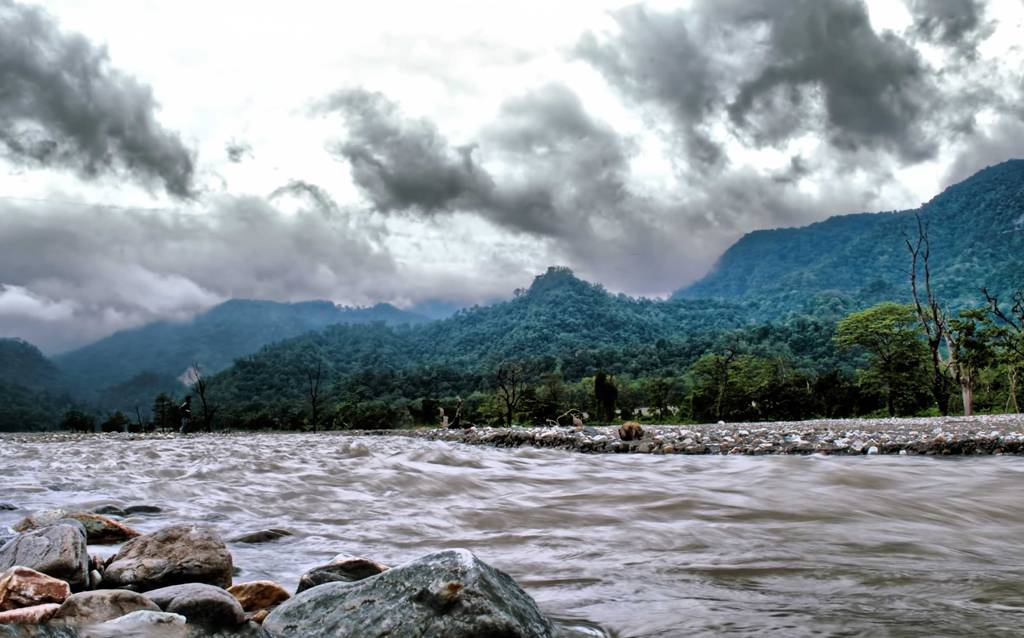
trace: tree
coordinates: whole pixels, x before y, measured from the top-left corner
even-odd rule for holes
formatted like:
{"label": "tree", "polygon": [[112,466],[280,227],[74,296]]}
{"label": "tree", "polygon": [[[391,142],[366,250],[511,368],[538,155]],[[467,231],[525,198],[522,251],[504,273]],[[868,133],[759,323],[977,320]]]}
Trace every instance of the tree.
{"label": "tree", "polygon": [[838,323],[834,339],[837,346],[845,352],[860,347],[870,355],[872,377],[876,379],[886,399],[886,406],[890,416],[895,416],[898,392],[911,382],[913,370],[918,365],[922,350],[918,317],[914,307],[886,302],[859,312],[852,313]]}
{"label": "tree", "polygon": [[76,409],[66,411],[61,422],[61,429],[84,433],[90,433],[95,431],[96,421],[94,417]]}
{"label": "tree", "polygon": [[604,371],[598,371],[594,380],[594,386],[595,402],[602,420],[606,422],[611,422],[615,420],[616,404],[618,396],[618,389],[613,378],[609,377]]}
{"label": "tree", "polygon": [[[908,237],[904,240],[911,255],[910,281],[916,316],[924,333],[929,350],[932,370],[932,393],[941,414],[945,417],[949,412],[949,397],[948,384],[945,370],[950,369],[949,362],[943,362],[940,350],[943,341],[948,335],[948,320],[937,299],[931,281],[930,256],[930,243],[928,233],[928,227],[919,214],[915,214],[918,234],[914,242]],[[923,303],[918,279],[920,271],[923,271],[924,295]]]}
{"label": "tree", "polygon": [[108,418],[101,424],[100,428],[101,432],[107,433],[122,432],[126,432],[130,423],[129,419],[122,411],[118,410],[108,416]]}
{"label": "tree", "polygon": [[515,413],[523,399],[524,392],[526,387],[525,376],[525,366],[520,362],[507,362],[500,365],[495,375],[496,394],[504,409],[504,422],[507,427],[511,427]]}
{"label": "tree", "polygon": [[949,368],[954,380],[961,389],[964,415],[969,416],[973,415],[974,391],[981,370],[993,361],[993,355],[986,332],[983,328],[986,322],[985,311],[977,309],[961,311],[958,317],[949,321],[946,331]]}
{"label": "tree", "polygon": [[313,432],[317,432],[320,402],[321,397],[320,392],[322,372],[322,362],[318,360],[316,366],[315,370],[307,370],[308,394],[311,411],[311,421]]}
{"label": "tree", "polygon": [[193,391],[199,396],[201,407],[201,413],[203,428],[207,432],[212,431],[212,424],[213,418],[216,412],[216,408],[211,402],[208,397],[208,384],[207,380],[203,375],[200,366],[198,362],[193,362],[190,372],[193,381],[192,386]]}
{"label": "tree", "polygon": [[982,291],[988,303],[989,320],[995,348],[996,359],[1006,368],[1009,387],[1006,408],[1016,413],[1021,410],[1017,398],[1017,385],[1020,373],[1024,366],[1024,289],[1017,289],[1011,297],[1012,303],[1008,311],[1001,306],[997,297],[983,287]]}
{"label": "tree", "polygon": [[175,406],[172,399],[165,393],[161,393],[155,398],[152,410],[153,427],[160,431],[170,431],[176,429],[179,425]]}

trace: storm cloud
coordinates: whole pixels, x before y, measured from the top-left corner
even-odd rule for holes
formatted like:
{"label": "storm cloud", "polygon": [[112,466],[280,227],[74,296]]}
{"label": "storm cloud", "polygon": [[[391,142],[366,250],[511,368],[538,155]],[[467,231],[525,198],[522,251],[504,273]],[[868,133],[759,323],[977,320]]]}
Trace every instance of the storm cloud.
{"label": "storm cloud", "polygon": [[984,23],[985,5],[984,0],[909,0],[908,4],[914,16],[916,32],[926,40],[955,48],[968,55],[974,55],[978,39],[988,32]]}
{"label": "storm cloud", "polygon": [[691,9],[660,13],[642,6],[629,7],[614,14],[618,29],[615,34],[586,34],[575,48],[578,55],[598,69],[611,84],[630,100],[660,109],[670,114],[690,156],[686,159],[697,168],[721,160],[720,143],[707,132],[719,124],[731,128],[742,141],[758,146],[780,146],[809,132],[820,134],[838,151],[884,150],[912,163],[933,157],[937,148],[931,123],[942,113],[935,108],[936,89],[933,76],[915,48],[893,32],[877,33],[872,27],[865,5],[859,0],[700,0]]}
{"label": "storm cloud", "polygon": [[157,104],[149,87],[110,67],[106,49],[92,45],[84,36],[62,32],[48,12],[8,0],[0,0],[0,152],[10,161],[32,165],[70,168],[86,179],[117,172],[129,173],[144,183],[161,183],[168,193],[178,197],[194,196],[194,156],[177,134],[163,128],[156,119]]}

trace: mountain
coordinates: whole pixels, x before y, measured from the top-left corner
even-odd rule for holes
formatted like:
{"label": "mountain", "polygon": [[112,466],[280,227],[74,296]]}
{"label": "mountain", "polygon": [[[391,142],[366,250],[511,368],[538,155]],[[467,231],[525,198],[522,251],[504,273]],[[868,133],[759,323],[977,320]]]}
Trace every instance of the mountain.
{"label": "mountain", "polygon": [[198,363],[205,373],[213,373],[226,368],[237,358],[257,351],[264,345],[335,324],[381,322],[391,325],[422,323],[429,320],[419,315],[402,311],[386,303],[370,307],[341,307],[326,301],[291,303],[249,300],[230,300],[186,322],[161,321],[130,330],[121,331],[92,344],[55,358],[55,363],[77,391],[93,398],[100,393],[112,398],[118,394],[102,391],[116,385],[123,391],[134,386],[149,391],[161,386],[169,392],[177,388],[164,385],[182,376],[193,363]]}
{"label": "mountain", "polygon": [[60,372],[36,347],[22,340],[16,339],[0,338],[0,431],[15,431],[52,429],[57,425],[64,409],[70,405],[71,401],[64,389],[64,381]]}
{"label": "mountain", "polygon": [[[537,277],[529,288],[508,301],[461,310],[451,318],[417,326],[339,325],[267,346],[259,352],[243,358],[210,380],[210,395],[220,408],[221,425],[249,426],[293,424],[304,418],[307,403],[308,375],[320,369],[325,404],[331,410],[385,410],[397,405],[420,405],[445,397],[490,395],[496,369],[509,362],[520,362],[531,369],[535,380],[551,373],[570,384],[601,371],[630,378],[674,377],[710,349],[728,332],[751,329],[749,342],[785,350],[785,356],[825,366],[832,362],[831,325],[804,322],[787,327],[761,326],[755,331],[749,327],[753,316],[748,306],[730,302],[682,300],[662,301],[609,294],[602,286],[582,281],[567,269],[556,267]],[[345,422],[380,423],[347,414]]]}
{"label": "mountain", "polygon": [[887,299],[904,300],[910,296],[908,273],[911,262],[904,238],[917,236],[915,212],[928,224],[932,252],[931,266],[934,282],[943,302],[957,308],[985,303],[978,290],[983,286],[1004,296],[1024,282],[1024,160],[1013,160],[987,168],[948,189],[917,210],[837,216],[805,227],[750,232],[727,250],[707,277],[673,295],[678,299],[710,298],[758,302],[773,317],[801,308],[811,297],[834,294],[858,299],[861,306]]}

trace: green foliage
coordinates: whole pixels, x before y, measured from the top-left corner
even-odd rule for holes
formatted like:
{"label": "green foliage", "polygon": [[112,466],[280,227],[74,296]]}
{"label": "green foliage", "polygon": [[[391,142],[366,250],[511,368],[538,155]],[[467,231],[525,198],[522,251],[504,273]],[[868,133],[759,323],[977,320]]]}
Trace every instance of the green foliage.
{"label": "green foliage", "polygon": [[[755,299],[766,316],[779,317],[792,312],[806,312],[808,302],[840,304],[856,310],[883,301],[908,301],[906,234],[916,235],[915,211],[837,216],[805,227],[751,232],[728,249],[708,277],[675,294],[677,298],[712,298],[737,301]],[[938,296],[954,309],[976,305],[981,286],[1005,296],[1019,285],[1024,256],[1024,160],[1012,160],[984,170],[935,197],[918,211],[929,225],[933,257],[932,270]]]}

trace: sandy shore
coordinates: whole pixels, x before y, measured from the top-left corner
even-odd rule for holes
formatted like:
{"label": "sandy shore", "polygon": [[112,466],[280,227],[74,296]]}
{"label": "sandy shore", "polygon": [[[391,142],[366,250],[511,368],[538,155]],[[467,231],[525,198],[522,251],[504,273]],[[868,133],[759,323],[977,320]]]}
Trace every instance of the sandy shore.
{"label": "sandy shore", "polygon": [[674,426],[666,425],[643,425],[644,435],[641,440],[621,441],[616,427],[586,427],[582,432],[564,427],[473,428],[466,430],[427,429],[406,431],[364,431],[351,433],[359,435],[395,435],[500,447],[516,447],[527,446],[563,449],[586,453],[713,454],[828,454],[847,455],[872,454],[975,455],[1024,454],[1024,415],[984,415],[986,416],[889,419],[856,419]]}

